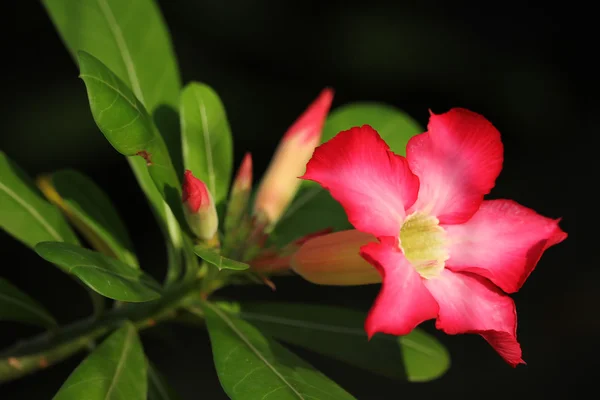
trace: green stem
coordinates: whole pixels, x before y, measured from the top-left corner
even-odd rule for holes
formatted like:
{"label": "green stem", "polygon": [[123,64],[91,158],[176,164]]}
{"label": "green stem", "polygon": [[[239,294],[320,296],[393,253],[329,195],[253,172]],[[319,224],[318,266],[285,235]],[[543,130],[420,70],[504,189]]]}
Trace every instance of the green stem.
{"label": "green stem", "polygon": [[47,332],[30,339],[18,343],[0,354],[0,383],[10,381],[47,367],[63,360],[83,349],[93,347],[94,341],[111,330],[117,327],[126,320],[132,321],[140,330],[152,326],[161,321],[175,317],[178,309],[184,305],[186,298],[198,292],[200,285],[200,281],[194,281],[172,286],[159,300],[145,303],[128,303],[104,313],[99,318],[94,316],[72,323],[56,330]]}

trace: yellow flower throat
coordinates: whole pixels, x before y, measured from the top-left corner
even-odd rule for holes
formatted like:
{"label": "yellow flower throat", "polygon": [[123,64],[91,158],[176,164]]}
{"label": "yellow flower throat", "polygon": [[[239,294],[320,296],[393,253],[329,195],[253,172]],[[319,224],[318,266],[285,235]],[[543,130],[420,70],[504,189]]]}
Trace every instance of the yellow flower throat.
{"label": "yellow flower throat", "polygon": [[449,257],[446,247],[446,231],[439,225],[439,221],[435,216],[431,216],[424,213],[416,212],[406,217],[399,233],[400,247],[407,259],[419,274],[424,278],[429,279],[437,277],[441,273],[445,266],[445,262]]}

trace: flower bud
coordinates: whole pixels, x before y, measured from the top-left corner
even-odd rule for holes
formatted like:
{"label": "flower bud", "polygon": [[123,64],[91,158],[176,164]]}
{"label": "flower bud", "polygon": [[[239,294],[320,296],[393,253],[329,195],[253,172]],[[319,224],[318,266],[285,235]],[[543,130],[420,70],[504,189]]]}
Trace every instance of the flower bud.
{"label": "flower bud", "polygon": [[253,171],[251,153],[246,153],[232,185],[231,191],[224,223],[225,223],[225,232],[228,234],[238,226],[246,210],[252,187],[252,179]]}
{"label": "flower bud", "polygon": [[331,233],[331,228],[327,228],[322,230],[306,235],[289,243],[281,249],[271,248],[263,250],[259,256],[249,261],[252,270],[263,273],[284,273],[289,271],[292,257],[304,243],[316,237],[322,236]]}
{"label": "flower bud", "polygon": [[375,242],[376,238],[372,235],[355,230],[347,230],[316,237],[305,242],[291,258],[291,268],[305,279],[315,284],[343,286],[369,284],[382,282],[381,276],[375,268],[360,256],[359,252],[361,247],[371,242]]}
{"label": "flower bud", "polygon": [[333,98],[333,90],[327,87],[289,129],[282,138],[258,189],[254,206],[254,211],[261,219],[265,219],[267,226],[273,226],[279,219],[295,195],[301,182],[298,177],[303,175],[308,161],[312,155],[315,148],[320,142],[323,126]]}
{"label": "flower bud", "polygon": [[185,170],[184,179],[182,190],[182,201],[184,205],[184,214],[192,232],[199,238],[206,241],[213,240],[217,234],[218,224],[218,217],[213,199],[205,183],[195,177],[190,170]]}

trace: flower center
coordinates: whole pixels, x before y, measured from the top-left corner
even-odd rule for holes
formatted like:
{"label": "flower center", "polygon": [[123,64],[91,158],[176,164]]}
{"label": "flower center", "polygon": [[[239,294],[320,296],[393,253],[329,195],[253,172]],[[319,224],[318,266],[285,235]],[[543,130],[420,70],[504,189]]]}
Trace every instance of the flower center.
{"label": "flower center", "polygon": [[446,237],[445,230],[439,224],[439,220],[435,217],[424,213],[416,212],[406,217],[399,234],[400,247],[407,259],[422,277],[428,279],[433,278],[439,275],[445,266],[445,262],[449,257],[446,247]]}

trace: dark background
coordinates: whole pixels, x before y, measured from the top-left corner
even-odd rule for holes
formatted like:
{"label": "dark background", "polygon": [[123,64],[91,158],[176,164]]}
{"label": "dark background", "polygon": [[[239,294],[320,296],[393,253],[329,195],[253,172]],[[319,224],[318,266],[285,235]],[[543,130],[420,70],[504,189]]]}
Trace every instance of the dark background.
{"label": "dark background", "polygon": [[[514,296],[519,314],[519,337],[528,365],[512,369],[478,336],[446,336],[424,323],[451,351],[453,367],[442,379],[425,384],[410,384],[388,380],[303,351],[298,352],[361,400],[446,396],[468,398],[522,396],[569,393],[592,374],[593,365],[590,360],[600,326],[590,308],[595,301],[599,269],[591,262],[576,263],[576,198],[584,195],[574,177],[578,169],[575,143],[591,135],[591,105],[583,95],[590,82],[583,53],[578,51],[587,37],[571,28],[580,25],[567,11],[575,8],[580,16],[587,14],[576,3],[536,6],[520,2],[379,2],[164,0],[159,2],[172,35],[184,83],[197,79],[212,85],[224,100],[234,136],[236,166],[246,150],[254,154],[256,177],[263,172],[281,135],[326,84],[335,88],[334,108],[350,101],[379,100],[398,106],[425,125],[429,108],[438,114],[458,105],[483,114],[500,129],[505,145],[505,167],[490,197],[511,198],[551,218],[563,217],[561,225],[570,238],[548,251],[522,290]],[[162,238],[125,160],[110,147],[93,123],[82,81],[77,78],[78,72],[41,5],[34,1],[20,1],[3,13],[4,106],[0,110],[0,148],[32,175],[67,167],[81,170],[104,188],[127,223],[144,269],[162,279],[164,254]],[[145,350],[184,398],[225,399],[213,369],[207,335],[202,329],[170,324],[142,333]],[[90,312],[85,293],[63,274],[0,231],[1,274],[43,303],[64,324]],[[378,288],[319,288],[291,278],[278,280],[276,294],[263,287],[236,289],[249,298],[318,301],[367,309]],[[0,399],[50,399],[81,359],[81,355],[35,375],[1,386]],[[6,347],[18,338],[37,334],[37,329],[0,322],[0,347]]]}

